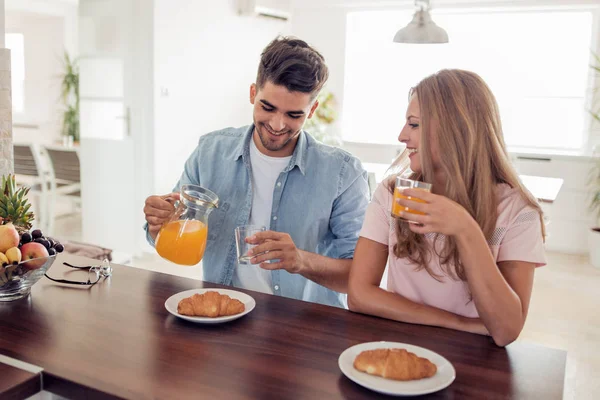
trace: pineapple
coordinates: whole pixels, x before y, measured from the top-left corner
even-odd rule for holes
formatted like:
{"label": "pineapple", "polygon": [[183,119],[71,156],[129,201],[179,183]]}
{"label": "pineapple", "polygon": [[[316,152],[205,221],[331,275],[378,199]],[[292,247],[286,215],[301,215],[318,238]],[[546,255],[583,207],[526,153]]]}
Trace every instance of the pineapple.
{"label": "pineapple", "polygon": [[32,222],[34,219],[34,214],[30,211],[31,205],[28,201],[27,196],[29,188],[22,187],[17,190],[14,175],[9,174],[8,176],[3,176],[0,191],[0,218],[3,224],[12,222],[19,233],[27,232],[32,226]]}

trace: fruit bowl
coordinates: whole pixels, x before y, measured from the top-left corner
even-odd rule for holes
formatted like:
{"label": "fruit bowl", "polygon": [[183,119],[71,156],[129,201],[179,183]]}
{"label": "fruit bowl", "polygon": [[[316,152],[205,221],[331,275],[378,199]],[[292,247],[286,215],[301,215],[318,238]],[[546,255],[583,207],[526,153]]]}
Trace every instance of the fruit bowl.
{"label": "fruit bowl", "polygon": [[57,257],[53,254],[52,256],[36,258],[23,261],[17,264],[11,264],[4,266],[0,265],[0,301],[10,301],[19,299],[29,295],[32,287],[35,283],[43,277],[47,270],[51,267]]}

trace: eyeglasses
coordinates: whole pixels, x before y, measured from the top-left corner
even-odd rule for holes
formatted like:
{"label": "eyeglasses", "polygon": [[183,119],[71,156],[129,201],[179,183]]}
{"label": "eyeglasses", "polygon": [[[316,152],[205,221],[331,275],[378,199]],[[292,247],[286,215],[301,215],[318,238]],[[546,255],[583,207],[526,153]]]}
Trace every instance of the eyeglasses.
{"label": "eyeglasses", "polygon": [[63,279],[56,279],[51,277],[46,273],[44,274],[46,278],[58,283],[78,285],[83,285],[90,286],[94,285],[99,282],[101,278],[111,277],[112,273],[112,268],[109,262],[105,259],[101,265],[76,266],[66,262],[63,262],[63,264],[71,268],[88,271],[88,277],[86,282],[69,280]]}

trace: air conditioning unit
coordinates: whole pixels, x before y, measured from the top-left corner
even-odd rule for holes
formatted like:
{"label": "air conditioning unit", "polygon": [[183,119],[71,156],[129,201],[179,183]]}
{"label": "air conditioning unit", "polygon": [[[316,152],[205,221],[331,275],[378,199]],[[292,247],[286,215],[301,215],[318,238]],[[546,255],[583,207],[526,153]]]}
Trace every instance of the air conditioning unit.
{"label": "air conditioning unit", "polygon": [[291,0],[238,0],[238,14],[245,16],[259,16],[273,18],[287,21],[291,15]]}

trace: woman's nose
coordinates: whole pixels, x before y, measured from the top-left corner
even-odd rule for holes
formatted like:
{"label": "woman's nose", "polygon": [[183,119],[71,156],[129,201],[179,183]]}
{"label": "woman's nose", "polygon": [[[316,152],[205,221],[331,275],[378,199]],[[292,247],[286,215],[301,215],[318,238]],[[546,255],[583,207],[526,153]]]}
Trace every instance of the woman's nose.
{"label": "woman's nose", "polygon": [[398,137],[398,141],[402,143],[406,143],[408,142],[410,138],[408,133],[405,127],[404,127],[401,131]]}

